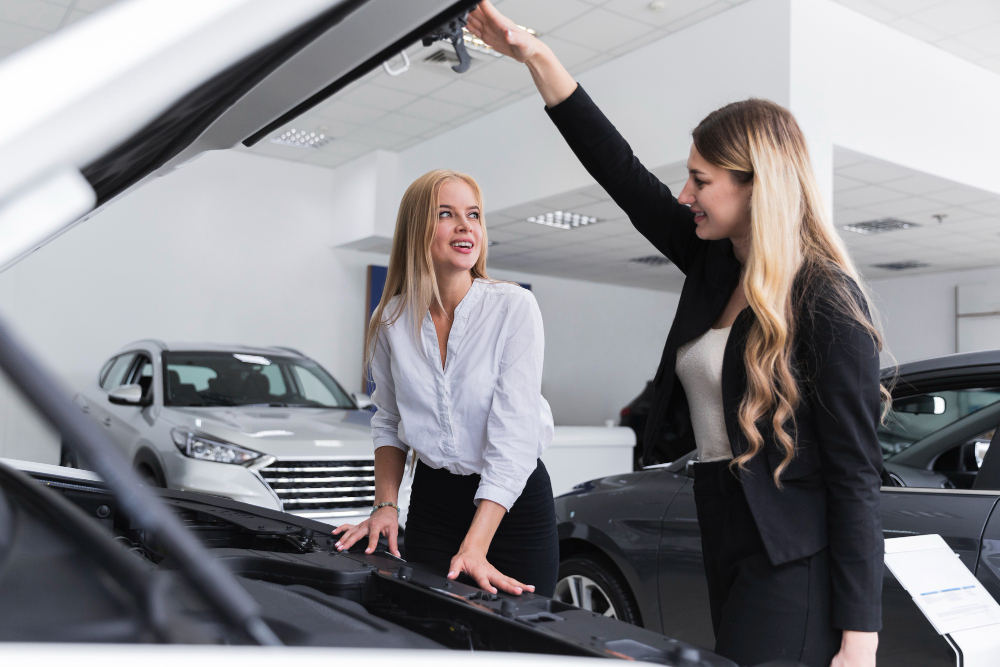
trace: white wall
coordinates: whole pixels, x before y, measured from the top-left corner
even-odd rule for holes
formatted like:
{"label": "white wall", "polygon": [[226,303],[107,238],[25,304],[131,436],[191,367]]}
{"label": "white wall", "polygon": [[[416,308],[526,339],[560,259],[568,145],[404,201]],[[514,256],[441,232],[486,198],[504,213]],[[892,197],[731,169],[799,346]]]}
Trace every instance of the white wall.
{"label": "white wall", "polygon": [[[210,154],[184,168],[132,192],[0,276],[0,312],[73,390],[93,381],[101,363],[119,347],[138,338],[290,345],[314,357],[352,390],[360,388],[367,264],[385,262],[387,257],[334,247],[353,237],[356,227],[370,225],[380,194],[374,184],[376,160],[332,170],[229,151]],[[548,339],[544,388],[560,424],[602,424],[639,392],[653,371],[675,306],[674,296],[665,293],[506,272],[496,277],[532,283],[545,318]],[[40,425],[4,382],[0,385],[0,455],[55,462],[59,438]]]}
{"label": "white wall", "polygon": [[[874,303],[882,314],[887,346],[898,363],[956,352],[956,289],[958,285],[981,282],[1000,283],[1000,268],[989,268],[877,280],[871,283]],[[1000,348],[1000,340],[995,347]]]}

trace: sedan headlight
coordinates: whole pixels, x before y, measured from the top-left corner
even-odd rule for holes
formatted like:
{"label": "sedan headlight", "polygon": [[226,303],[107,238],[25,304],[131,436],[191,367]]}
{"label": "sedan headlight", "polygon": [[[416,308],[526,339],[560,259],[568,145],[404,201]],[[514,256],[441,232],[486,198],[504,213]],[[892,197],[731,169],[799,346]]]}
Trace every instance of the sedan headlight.
{"label": "sedan headlight", "polygon": [[196,459],[231,464],[245,465],[261,457],[261,453],[229,443],[182,429],[173,429],[171,432],[174,443],[183,455]]}

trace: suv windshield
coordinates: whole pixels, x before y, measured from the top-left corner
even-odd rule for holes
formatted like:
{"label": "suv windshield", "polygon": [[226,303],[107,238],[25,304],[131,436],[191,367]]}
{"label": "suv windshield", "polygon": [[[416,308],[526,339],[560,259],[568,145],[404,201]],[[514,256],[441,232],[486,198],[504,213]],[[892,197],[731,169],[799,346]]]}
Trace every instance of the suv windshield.
{"label": "suv windshield", "polygon": [[259,405],[354,409],[353,402],[335,380],[322,367],[308,359],[221,352],[166,352],[164,356],[165,378],[165,405],[178,406],[214,406]]}
{"label": "suv windshield", "polygon": [[884,458],[889,459],[916,442],[961,419],[978,410],[1000,401],[1000,388],[974,388],[970,389],[946,390],[894,399],[892,408],[877,431]]}

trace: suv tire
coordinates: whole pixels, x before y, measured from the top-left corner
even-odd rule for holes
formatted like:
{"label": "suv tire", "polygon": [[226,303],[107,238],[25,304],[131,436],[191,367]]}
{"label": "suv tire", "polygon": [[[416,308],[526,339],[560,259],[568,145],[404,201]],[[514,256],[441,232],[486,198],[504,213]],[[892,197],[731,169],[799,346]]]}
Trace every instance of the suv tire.
{"label": "suv tire", "polygon": [[553,598],[594,612],[636,625],[642,625],[637,603],[629,590],[628,585],[603,556],[595,554],[587,554],[568,558],[560,563],[558,578]]}

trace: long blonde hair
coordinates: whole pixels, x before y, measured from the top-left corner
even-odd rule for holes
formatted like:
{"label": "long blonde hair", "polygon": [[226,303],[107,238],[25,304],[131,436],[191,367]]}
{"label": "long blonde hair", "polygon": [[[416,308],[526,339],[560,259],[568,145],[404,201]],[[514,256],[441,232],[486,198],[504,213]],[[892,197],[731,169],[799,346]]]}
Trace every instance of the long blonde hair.
{"label": "long blonde hair", "polygon": [[[723,106],[706,117],[693,132],[694,146],[709,163],[727,170],[736,183],[752,183],[749,253],[743,268],[742,287],[755,317],[746,338],[745,359],[747,388],[739,408],[738,422],[749,443],[749,449],[732,462],[741,468],[765,446],[757,423],[768,417],[784,457],[772,475],[780,488],[780,475],[795,457],[794,412],[802,396],[799,381],[790,363],[794,343],[797,311],[817,307],[801,297],[820,281],[831,291],[830,307],[860,324],[872,337],[878,350],[882,350],[882,337],[874,321],[875,313],[863,282],[825,206],[813,172],[804,136],[790,111],[767,100],[751,99]],[[889,392],[880,384],[880,391],[888,406]],[[860,292],[852,290],[851,280]]]}
{"label": "long blonde hair", "polygon": [[[431,255],[431,248],[436,232],[440,189],[446,181],[461,180],[472,188],[479,207],[482,234],[479,258],[471,270],[473,279],[481,278],[489,280],[486,270],[487,250],[488,245],[481,187],[471,176],[450,170],[432,170],[417,179],[406,189],[399,207],[391,250],[385,287],[381,298],[367,326],[365,338],[365,372],[369,370],[379,330],[394,323],[405,312],[409,311],[413,317],[414,336],[418,335],[420,325],[433,302],[443,309]],[[386,312],[390,301],[396,296],[400,297],[390,312]]]}

